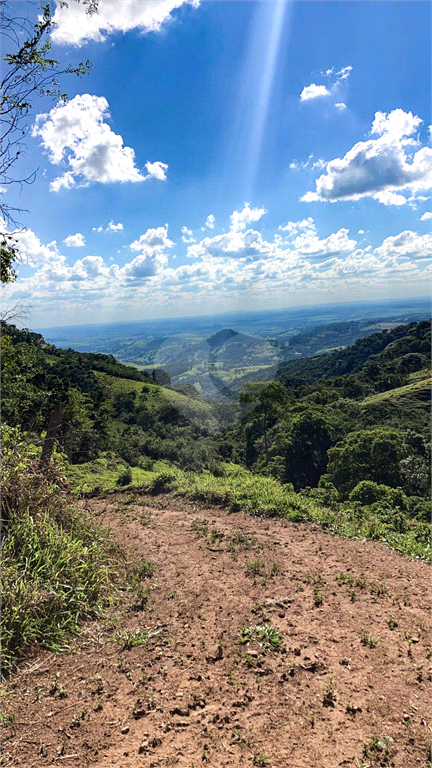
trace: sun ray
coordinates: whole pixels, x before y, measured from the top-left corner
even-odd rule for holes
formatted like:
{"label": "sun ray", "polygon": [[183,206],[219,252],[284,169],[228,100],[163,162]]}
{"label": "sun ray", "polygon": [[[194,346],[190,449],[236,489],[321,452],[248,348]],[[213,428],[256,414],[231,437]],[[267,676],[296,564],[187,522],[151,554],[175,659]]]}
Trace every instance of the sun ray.
{"label": "sun ray", "polygon": [[228,141],[228,159],[226,170],[236,167],[238,174],[242,181],[244,200],[252,200],[257,175],[265,137],[265,132],[277,70],[282,39],[286,40],[293,4],[293,0],[261,0],[257,4],[248,35],[249,39],[245,54],[244,63],[238,85],[239,92],[235,110],[235,121],[231,128],[231,135]]}
{"label": "sun ray", "polygon": [[268,114],[275,76],[282,31],[287,13],[287,6],[291,4],[288,0],[277,0],[271,3],[263,3],[268,7],[270,5],[271,21],[268,27],[267,41],[260,40],[259,44],[265,46],[265,53],[264,64],[256,93],[256,99],[254,109],[254,119],[251,124],[248,147],[248,166],[246,174],[246,194],[248,198],[252,195],[260,158],[263,140]]}

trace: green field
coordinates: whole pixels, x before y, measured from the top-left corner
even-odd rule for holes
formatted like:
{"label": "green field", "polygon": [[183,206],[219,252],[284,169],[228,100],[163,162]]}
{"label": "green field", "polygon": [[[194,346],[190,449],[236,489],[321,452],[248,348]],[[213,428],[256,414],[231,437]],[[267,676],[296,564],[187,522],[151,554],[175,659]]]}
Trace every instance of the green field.
{"label": "green field", "polygon": [[[429,410],[430,406],[431,388],[432,379],[428,370],[427,374],[428,378],[423,378],[401,387],[367,397],[362,401],[361,406],[367,406],[373,404],[391,403],[400,407],[409,408],[419,408]],[[415,376],[423,372],[416,372]]]}

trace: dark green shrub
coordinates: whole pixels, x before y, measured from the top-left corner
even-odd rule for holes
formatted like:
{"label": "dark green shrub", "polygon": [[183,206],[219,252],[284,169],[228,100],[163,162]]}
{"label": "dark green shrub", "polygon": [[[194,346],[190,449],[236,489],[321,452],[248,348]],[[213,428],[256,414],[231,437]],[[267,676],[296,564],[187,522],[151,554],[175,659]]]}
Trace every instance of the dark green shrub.
{"label": "dark green shrub", "polygon": [[117,485],[120,486],[125,486],[129,485],[132,481],[132,472],[131,467],[127,467],[119,476],[117,480]]}
{"label": "dark green shrub", "polygon": [[154,477],[150,483],[149,487],[149,491],[152,493],[157,494],[171,491],[175,486],[176,482],[176,477],[173,473],[167,472],[160,472]]}

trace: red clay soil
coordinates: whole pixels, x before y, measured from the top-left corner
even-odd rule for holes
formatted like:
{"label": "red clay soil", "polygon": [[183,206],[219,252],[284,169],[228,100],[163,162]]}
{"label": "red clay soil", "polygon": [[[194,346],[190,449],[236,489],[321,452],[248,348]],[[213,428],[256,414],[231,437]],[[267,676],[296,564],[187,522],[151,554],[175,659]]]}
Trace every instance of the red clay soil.
{"label": "red clay soil", "polygon": [[[430,568],[422,562],[410,560],[375,542],[338,539],[311,525],[257,519],[239,512],[199,508],[177,498],[141,496],[135,504],[125,504],[126,496],[86,502],[138,562],[143,557],[154,563],[149,600],[143,610],[137,610],[135,595],[123,592],[120,603],[103,621],[89,622],[71,646],[72,653],[57,655],[43,651],[21,666],[8,684],[2,712],[15,720],[3,729],[3,766],[21,768],[53,766],[147,768],[154,766],[216,767],[267,766],[286,768],[387,765],[408,768],[428,765],[430,740]],[[251,641],[238,642],[243,627],[272,626],[283,635],[283,647],[272,649],[250,628]]]}

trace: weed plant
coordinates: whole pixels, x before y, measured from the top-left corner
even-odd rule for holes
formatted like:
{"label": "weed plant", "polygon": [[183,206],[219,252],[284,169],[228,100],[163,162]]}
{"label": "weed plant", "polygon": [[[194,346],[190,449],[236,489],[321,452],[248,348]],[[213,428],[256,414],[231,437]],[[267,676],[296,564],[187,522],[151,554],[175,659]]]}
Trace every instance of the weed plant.
{"label": "weed plant", "polygon": [[331,676],[328,682],[325,687],[323,695],[323,706],[328,707],[334,707],[336,699],[336,690],[334,682],[334,678]]}
{"label": "weed plant", "polygon": [[373,638],[367,630],[363,627],[361,631],[361,642],[365,647],[374,648],[375,648],[378,643],[378,640]]}
{"label": "weed plant", "polygon": [[238,636],[238,641],[242,644],[248,643],[252,640],[257,640],[260,647],[277,651],[279,652],[283,650],[283,637],[279,630],[269,625],[263,625],[261,626],[243,626]]}

